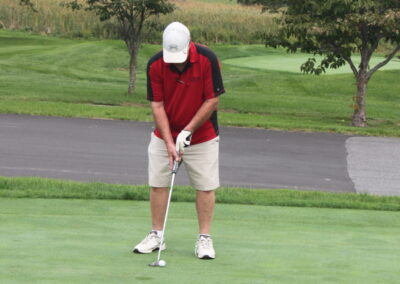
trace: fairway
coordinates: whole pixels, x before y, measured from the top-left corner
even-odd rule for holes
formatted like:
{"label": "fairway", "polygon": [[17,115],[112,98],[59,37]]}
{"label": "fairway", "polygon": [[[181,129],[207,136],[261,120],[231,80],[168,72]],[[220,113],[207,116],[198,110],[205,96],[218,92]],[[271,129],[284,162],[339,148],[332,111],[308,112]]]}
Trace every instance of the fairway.
{"label": "fairway", "polygon": [[[264,56],[241,57],[239,58],[229,59],[222,61],[226,64],[234,66],[266,70],[283,71],[297,73],[301,73],[300,66],[308,60],[313,55],[297,53],[299,54],[272,53]],[[348,64],[337,69],[327,69],[325,74],[341,74],[352,73],[350,66]],[[393,60],[379,70],[400,70],[400,60]],[[385,59],[384,57],[373,57],[370,62],[370,66],[371,68]],[[352,59],[357,67],[360,63],[360,58],[354,57]],[[317,67],[323,57],[316,56],[317,62]]]}
{"label": "fairway", "polygon": [[197,227],[194,205],[190,203],[173,203],[167,230],[167,249],[161,257],[167,261],[167,268],[151,268],[146,265],[154,260],[156,255],[137,255],[130,253],[132,246],[142,239],[149,228],[149,211],[147,202],[132,201],[29,199],[16,199],[0,198],[0,257],[0,283],[162,283],[255,283],[398,283],[398,273],[400,258],[400,222],[399,213],[393,212],[356,210],[254,206],[217,204],[213,235],[218,258],[213,261],[202,261],[195,258],[193,253]]}

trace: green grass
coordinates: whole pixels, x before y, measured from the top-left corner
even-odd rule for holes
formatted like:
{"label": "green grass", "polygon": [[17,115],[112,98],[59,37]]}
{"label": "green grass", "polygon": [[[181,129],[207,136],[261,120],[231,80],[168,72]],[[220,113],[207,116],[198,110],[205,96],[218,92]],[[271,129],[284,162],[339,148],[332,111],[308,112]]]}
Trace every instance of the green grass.
{"label": "green grass", "polygon": [[216,208],[212,234],[218,258],[212,261],[202,261],[195,258],[193,253],[197,227],[194,205],[187,203],[172,203],[167,232],[167,249],[161,257],[167,261],[167,268],[151,268],[146,265],[155,260],[156,255],[137,255],[130,253],[131,249],[150,229],[149,203],[137,201],[26,199],[0,198],[0,267],[1,271],[0,282],[7,283],[202,283],[321,283],[398,283],[398,264],[400,260],[400,213],[394,212],[308,208],[290,208],[219,204]]}
{"label": "green grass", "polygon": [[[364,194],[342,193],[332,193],[312,191],[284,190],[266,190],[222,187],[217,190],[217,202],[223,204],[235,204],[269,206],[284,206],[357,209],[400,211],[400,197],[390,197],[376,196]],[[127,200],[137,200],[141,201],[149,199],[148,187],[143,185],[137,185],[133,186],[125,185],[117,185],[101,183],[87,183],[39,178],[35,177],[29,178],[18,178],[0,177],[0,197],[7,198],[57,198],[80,199],[104,199]],[[195,198],[194,190],[188,187],[179,186],[175,186],[172,200],[175,202],[193,202]]]}
{"label": "green grass", "polygon": [[[14,113],[71,117],[91,117],[150,121],[151,116],[146,98],[146,88],[145,67],[148,59],[161,48],[157,45],[143,45],[138,60],[138,73],[136,94],[130,96],[126,95],[128,74],[127,68],[128,56],[125,46],[122,41],[101,41],[71,40],[30,35],[26,33],[0,31],[0,113]],[[279,58],[287,54],[282,50],[268,49],[260,45],[212,45],[221,60],[224,80],[227,93],[221,96],[220,113],[219,117],[221,125],[228,125],[289,130],[317,131],[400,137],[400,120],[398,114],[400,99],[399,69],[378,72],[372,79],[368,87],[367,106],[367,114],[370,126],[362,129],[351,127],[352,98],[355,93],[355,83],[352,74],[341,74],[319,77],[272,70],[265,70],[235,66],[223,62],[230,59],[259,56]]]}
{"label": "green grass", "polygon": [[[288,72],[301,73],[300,67],[308,58],[312,57],[311,55],[299,53],[293,54],[274,54],[270,54],[265,56],[242,57],[231,59],[225,60],[224,63],[235,66],[265,70],[286,71]],[[349,65],[345,65],[340,68],[336,69],[327,69],[325,75],[334,74],[353,73]],[[394,59],[380,70],[400,70],[400,60]],[[376,57],[371,58],[370,65],[372,67],[385,60],[385,58],[376,56]],[[357,67],[361,62],[360,58],[354,58],[354,63]],[[321,56],[316,56],[317,61],[318,65],[322,58]]]}
{"label": "green grass", "polygon": [[106,105],[86,104],[58,102],[28,101],[0,101],[0,105],[1,113],[14,114],[26,114],[44,116],[73,117],[95,118],[100,119],[114,119],[121,120],[144,121],[153,121],[153,117],[149,108],[126,106],[112,107],[114,106]]}

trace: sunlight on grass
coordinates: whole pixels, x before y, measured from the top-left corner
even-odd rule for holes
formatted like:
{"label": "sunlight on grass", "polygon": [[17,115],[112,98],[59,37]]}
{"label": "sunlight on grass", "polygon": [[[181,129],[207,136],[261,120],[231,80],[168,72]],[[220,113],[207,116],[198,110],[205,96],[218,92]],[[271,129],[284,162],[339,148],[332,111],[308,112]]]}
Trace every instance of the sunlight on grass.
{"label": "sunlight on grass", "polygon": [[[253,68],[265,70],[287,71],[288,72],[301,73],[300,66],[307,61],[308,57],[309,58],[313,56],[306,54],[295,53],[297,54],[273,54],[265,56],[257,56],[237,58],[225,60],[223,62],[230,65],[249,68]],[[337,69],[327,69],[325,74],[343,74],[348,73],[352,74],[352,70],[348,64]],[[393,60],[380,70],[400,70],[400,60]],[[375,57],[371,58],[370,65],[371,68],[381,62],[385,60],[385,57]],[[361,59],[359,58],[354,58],[354,64],[359,66]],[[323,57],[319,56],[316,56],[317,66]]]}

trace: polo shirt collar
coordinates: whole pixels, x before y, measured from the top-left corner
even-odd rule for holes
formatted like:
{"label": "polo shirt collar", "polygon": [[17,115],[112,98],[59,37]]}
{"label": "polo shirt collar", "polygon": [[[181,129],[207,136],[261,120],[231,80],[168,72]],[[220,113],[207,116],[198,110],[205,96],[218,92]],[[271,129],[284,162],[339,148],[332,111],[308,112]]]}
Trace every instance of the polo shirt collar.
{"label": "polo shirt collar", "polygon": [[196,47],[194,43],[192,42],[190,42],[189,51],[189,57],[190,63],[194,63],[198,61],[199,55],[198,55]]}

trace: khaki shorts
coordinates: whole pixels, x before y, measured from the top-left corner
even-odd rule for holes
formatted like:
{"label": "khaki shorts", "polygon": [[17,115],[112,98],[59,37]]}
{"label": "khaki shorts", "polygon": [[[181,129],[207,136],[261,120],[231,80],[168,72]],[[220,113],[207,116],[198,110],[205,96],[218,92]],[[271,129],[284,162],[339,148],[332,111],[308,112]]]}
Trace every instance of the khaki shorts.
{"label": "khaki shorts", "polygon": [[[189,176],[191,186],[197,190],[206,191],[216,190],[220,185],[219,180],[219,136],[209,141],[187,147],[182,158],[183,163]],[[169,187],[171,180],[171,171],[169,167],[169,160],[165,142],[153,133],[151,135],[151,140],[148,149],[149,165],[148,169],[149,177],[149,185],[152,187]]]}

